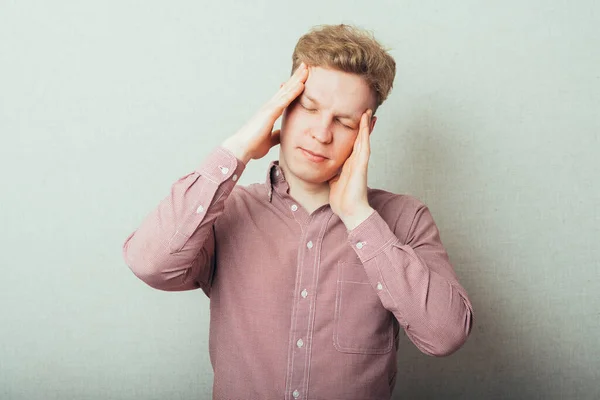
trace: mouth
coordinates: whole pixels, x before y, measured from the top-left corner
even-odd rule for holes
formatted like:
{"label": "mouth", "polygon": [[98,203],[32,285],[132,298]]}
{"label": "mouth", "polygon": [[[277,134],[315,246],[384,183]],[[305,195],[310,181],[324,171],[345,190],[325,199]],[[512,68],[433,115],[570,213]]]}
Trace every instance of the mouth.
{"label": "mouth", "polygon": [[299,148],[305,157],[314,162],[322,162],[328,159],[324,156],[320,154],[311,152],[311,151],[301,148]]}

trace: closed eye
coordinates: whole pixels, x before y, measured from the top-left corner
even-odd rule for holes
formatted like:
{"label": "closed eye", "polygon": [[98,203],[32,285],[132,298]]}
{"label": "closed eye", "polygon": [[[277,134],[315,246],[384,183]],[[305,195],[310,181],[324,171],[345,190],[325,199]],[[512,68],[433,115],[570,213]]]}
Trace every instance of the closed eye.
{"label": "closed eye", "polygon": [[304,109],[309,112],[314,112],[318,110],[315,109],[311,109],[307,107],[300,103],[299,103],[303,109]]}
{"label": "closed eye", "polygon": [[338,119],[337,122],[341,124],[344,127],[348,129],[352,129],[350,130],[354,129],[354,128],[345,124],[341,122],[342,121]]}
{"label": "closed eye", "polygon": [[[316,109],[312,109],[307,107],[300,102],[297,103],[302,107],[302,108],[308,112],[313,113],[319,111]],[[337,122],[343,126],[345,128],[350,130],[354,130],[355,128],[352,127],[343,123],[340,119],[336,119],[336,123]]]}

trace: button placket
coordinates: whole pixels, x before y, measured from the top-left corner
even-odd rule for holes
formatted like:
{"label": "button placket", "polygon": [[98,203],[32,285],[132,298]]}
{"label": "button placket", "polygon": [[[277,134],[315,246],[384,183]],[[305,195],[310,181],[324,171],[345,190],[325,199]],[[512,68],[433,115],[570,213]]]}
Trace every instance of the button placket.
{"label": "button placket", "polygon": [[[295,329],[296,338],[289,344],[296,349],[292,352],[293,362],[293,369],[290,376],[291,380],[291,388],[296,387],[291,394],[294,399],[301,398],[300,390],[304,382],[307,372],[305,369],[306,364],[307,350],[303,348],[306,344],[303,338],[299,337],[306,334],[308,326],[306,324],[308,320],[310,312],[310,301],[301,301],[309,296],[307,288],[303,288],[300,293],[299,300],[296,305],[298,312],[296,313],[297,323]],[[309,267],[313,265],[314,254],[313,249],[315,245],[311,239],[305,242],[306,249],[299,252],[299,262],[303,262],[298,266],[307,272],[301,274],[301,280],[300,285],[311,282],[313,270]],[[292,212],[298,211],[298,207],[295,203],[290,206]]]}
{"label": "button placket", "polygon": [[[289,343],[291,360],[289,366],[287,387],[293,398],[305,398],[304,392],[307,388],[310,365],[312,343],[311,339],[314,331],[315,296],[309,294],[317,290],[320,267],[315,260],[320,261],[319,253],[321,249],[321,245],[330,216],[322,213],[316,213],[312,215],[305,214],[305,210],[301,209],[301,206],[290,202],[287,207],[293,212],[302,213],[303,220],[299,220],[305,230],[298,248],[298,268],[302,269],[298,274],[297,299],[294,303],[294,312],[295,318],[292,329]],[[294,205],[298,206],[294,212]],[[293,215],[298,218],[298,213]]]}

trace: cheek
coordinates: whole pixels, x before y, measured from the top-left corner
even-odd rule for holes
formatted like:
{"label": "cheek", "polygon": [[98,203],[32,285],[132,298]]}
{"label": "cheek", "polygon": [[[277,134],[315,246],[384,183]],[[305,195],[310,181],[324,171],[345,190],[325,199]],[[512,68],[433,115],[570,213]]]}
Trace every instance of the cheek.
{"label": "cheek", "polygon": [[284,128],[293,127],[297,114],[297,110],[291,106],[289,106],[289,107],[285,109],[283,114],[282,117],[282,129]]}
{"label": "cheek", "polygon": [[353,150],[354,143],[358,134],[350,133],[345,133],[345,135],[340,138],[338,152],[344,160],[350,156]]}
{"label": "cheek", "polygon": [[303,135],[307,128],[310,124],[310,120],[301,110],[290,108],[288,108],[283,116],[281,128],[283,133],[282,138],[282,142],[289,140],[295,140],[292,138],[296,137],[297,138]]}
{"label": "cheek", "polygon": [[293,118],[298,115],[299,111],[299,104],[295,101],[291,102],[286,108],[284,112],[288,117],[289,118]]}
{"label": "cheek", "polygon": [[299,130],[306,126],[309,121],[306,114],[298,107],[293,108],[289,109],[288,114],[288,118],[287,118],[289,126],[296,130]]}

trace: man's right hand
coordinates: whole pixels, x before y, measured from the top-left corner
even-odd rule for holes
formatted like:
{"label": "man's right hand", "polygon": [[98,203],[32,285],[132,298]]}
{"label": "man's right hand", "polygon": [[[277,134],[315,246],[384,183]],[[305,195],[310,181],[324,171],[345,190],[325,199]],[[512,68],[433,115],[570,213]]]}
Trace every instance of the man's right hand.
{"label": "man's right hand", "polygon": [[259,159],[265,156],[273,146],[279,144],[280,140],[280,130],[273,131],[273,127],[277,119],[281,116],[285,109],[304,89],[304,85],[308,76],[308,68],[302,62],[292,76],[282,85],[277,93],[265,104],[260,109],[242,128],[224,142],[222,146],[232,152],[235,156],[246,164],[252,159]]}

